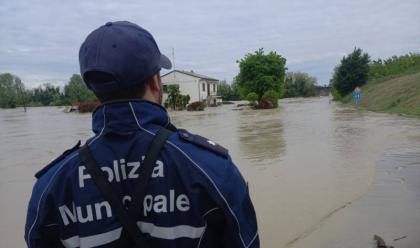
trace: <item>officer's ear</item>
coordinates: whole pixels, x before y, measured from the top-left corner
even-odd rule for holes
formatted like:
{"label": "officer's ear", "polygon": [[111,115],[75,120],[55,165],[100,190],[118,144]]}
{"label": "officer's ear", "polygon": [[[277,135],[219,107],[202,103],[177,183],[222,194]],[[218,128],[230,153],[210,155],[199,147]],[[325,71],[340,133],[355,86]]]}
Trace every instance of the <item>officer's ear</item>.
{"label": "officer's ear", "polygon": [[161,91],[161,87],[160,76],[159,74],[154,74],[148,81],[148,85],[150,89],[153,93],[159,93]]}
{"label": "officer's ear", "polygon": [[162,98],[162,87],[161,83],[160,76],[159,74],[155,74],[150,78],[148,80],[145,89],[145,94],[143,95],[143,99],[146,100],[157,103],[157,104],[161,104]]}

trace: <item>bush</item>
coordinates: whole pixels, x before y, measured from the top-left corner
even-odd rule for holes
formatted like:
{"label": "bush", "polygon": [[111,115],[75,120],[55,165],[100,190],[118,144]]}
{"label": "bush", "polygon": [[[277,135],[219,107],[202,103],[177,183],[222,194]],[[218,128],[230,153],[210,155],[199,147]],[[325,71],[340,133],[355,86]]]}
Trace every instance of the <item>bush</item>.
{"label": "bush", "polygon": [[187,105],[190,100],[190,96],[188,95],[180,95],[179,106],[182,108],[180,109],[185,109]]}
{"label": "bush", "polygon": [[276,100],[270,97],[262,97],[262,98],[259,102],[257,108],[260,109],[272,109],[277,107]]}
{"label": "bush", "polygon": [[187,111],[203,111],[205,108],[205,104],[203,102],[197,101],[195,102],[190,103],[192,104],[187,105]]}
{"label": "bush", "polygon": [[101,103],[97,100],[93,101],[81,102],[77,104],[79,112],[82,113],[89,112],[93,112],[100,104]]}
{"label": "bush", "polygon": [[339,101],[343,98],[339,93],[335,87],[332,87],[331,89],[331,93],[333,97],[334,102],[335,101]]}
{"label": "bush", "polygon": [[251,106],[255,106],[256,104],[257,99],[258,101],[258,95],[254,92],[252,92],[248,94],[246,98],[247,102],[248,100]]}
{"label": "bush", "polygon": [[277,108],[278,106],[278,95],[275,91],[271,90],[265,92],[263,96],[259,102],[258,107],[258,108],[265,109]]}

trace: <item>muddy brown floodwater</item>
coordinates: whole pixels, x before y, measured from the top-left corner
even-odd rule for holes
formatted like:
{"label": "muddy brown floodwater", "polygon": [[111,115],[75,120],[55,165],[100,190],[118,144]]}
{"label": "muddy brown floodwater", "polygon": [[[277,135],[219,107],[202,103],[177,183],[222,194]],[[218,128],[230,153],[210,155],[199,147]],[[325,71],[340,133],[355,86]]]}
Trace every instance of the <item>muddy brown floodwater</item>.
{"label": "muddy brown floodwater", "polygon": [[[228,148],[233,159],[250,185],[250,191],[256,208],[262,247],[331,247],[348,248],[373,247],[373,235],[378,234],[397,248],[420,247],[420,119],[361,111],[340,104],[330,103],[328,98],[282,100],[278,110],[235,110],[233,105],[207,109],[202,112],[169,112],[175,125],[210,138]],[[31,108],[25,113],[21,110],[0,110],[0,247],[24,247],[23,232],[27,204],[34,181],[33,174],[44,165],[80,139],[84,142],[90,135],[90,114],[65,114],[61,108],[50,107],[46,108]]]}

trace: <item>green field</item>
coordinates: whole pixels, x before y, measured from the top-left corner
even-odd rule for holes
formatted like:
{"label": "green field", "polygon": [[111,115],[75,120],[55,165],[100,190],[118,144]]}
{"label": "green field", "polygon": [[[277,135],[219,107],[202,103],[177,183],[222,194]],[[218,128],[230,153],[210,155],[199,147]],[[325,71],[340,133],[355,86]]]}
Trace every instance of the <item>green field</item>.
{"label": "green field", "polygon": [[[362,87],[362,99],[357,105],[359,107],[374,111],[394,113],[416,116],[420,117],[420,72],[412,73],[398,76],[394,76],[373,81],[368,83]],[[351,94],[343,98],[343,102],[355,105],[355,104]]]}

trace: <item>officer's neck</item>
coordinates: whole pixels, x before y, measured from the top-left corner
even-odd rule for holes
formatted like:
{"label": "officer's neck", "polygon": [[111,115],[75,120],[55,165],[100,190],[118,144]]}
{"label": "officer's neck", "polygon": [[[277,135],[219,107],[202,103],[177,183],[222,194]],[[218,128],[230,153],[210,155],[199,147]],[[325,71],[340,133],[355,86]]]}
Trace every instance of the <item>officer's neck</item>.
{"label": "officer's neck", "polygon": [[141,98],[139,98],[139,100],[143,100],[151,102],[157,104],[161,105],[161,97],[157,97],[153,95],[146,95],[146,94]]}

